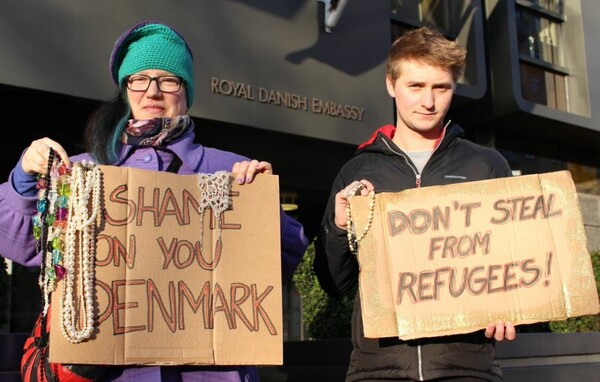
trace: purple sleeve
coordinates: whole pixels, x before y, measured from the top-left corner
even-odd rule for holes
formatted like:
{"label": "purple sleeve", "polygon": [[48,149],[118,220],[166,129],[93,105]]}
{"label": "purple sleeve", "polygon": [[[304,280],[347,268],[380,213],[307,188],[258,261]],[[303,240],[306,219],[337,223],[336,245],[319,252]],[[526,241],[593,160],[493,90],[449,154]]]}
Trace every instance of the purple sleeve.
{"label": "purple sleeve", "polygon": [[289,216],[281,208],[281,234],[282,280],[289,280],[300,263],[309,244],[308,239],[304,233],[303,226],[297,221]]}
{"label": "purple sleeve", "polygon": [[0,255],[24,266],[40,266],[40,256],[36,253],[35,246],[35,240],[32,233],[32,217],[36,214],[36,209],[37,196],[22,196],[15,189],[13,185],[14,183],[15,169],[11,173],[7,182],[0,184],[0,238]]}
{"label": "purple sleeve", "polygon": [[[10,173],[8,181],[0,185],[0,255],[17,263],[26,266],[39,266],[41,262],[41,254],[37,253],[35,240],[33,236],[33,229],[32,218],[36,214],[37,194],[37,176],[32,176],[25,173],[21,167],[22,155],[17,165]],[[72,157],[70,161],[91,160],[90,156],[86,153]]]}
{"label": "purple sleeve", "polygon": [[21,164],[22,157],[13,171],[12,176],[12,184],[17,193],[24,196],[37,196],[37,190],[35,187],[37,183],[37,176],[28,174],[23,171]]}

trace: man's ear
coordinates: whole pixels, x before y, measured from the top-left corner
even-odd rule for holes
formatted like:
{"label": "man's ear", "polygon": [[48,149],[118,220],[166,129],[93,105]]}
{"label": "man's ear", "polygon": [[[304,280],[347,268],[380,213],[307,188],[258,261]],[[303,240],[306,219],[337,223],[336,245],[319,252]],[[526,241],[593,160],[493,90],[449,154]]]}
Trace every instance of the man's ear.
{"label": "man's ear", "polygon": [[390,75],[386,76],[386,87],[389,95],[393,98],[395,97],[394,84],[394,83],[390,76],[388,76]]}

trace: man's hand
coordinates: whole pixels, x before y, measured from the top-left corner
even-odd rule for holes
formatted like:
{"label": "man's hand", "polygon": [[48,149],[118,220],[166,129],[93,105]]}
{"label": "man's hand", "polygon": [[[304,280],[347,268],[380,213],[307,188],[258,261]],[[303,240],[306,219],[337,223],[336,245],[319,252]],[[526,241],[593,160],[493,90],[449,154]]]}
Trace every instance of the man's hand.
{"label": "man's hand", "polygon": [[495,323],[491,323],[486,327],[485,334],[486,338],[493,338],[497,341],[508,340],[514,340],[516,337],[516,332],[515,328],[513,324],[509,322],[505,323],[501,320],[500,320]]}

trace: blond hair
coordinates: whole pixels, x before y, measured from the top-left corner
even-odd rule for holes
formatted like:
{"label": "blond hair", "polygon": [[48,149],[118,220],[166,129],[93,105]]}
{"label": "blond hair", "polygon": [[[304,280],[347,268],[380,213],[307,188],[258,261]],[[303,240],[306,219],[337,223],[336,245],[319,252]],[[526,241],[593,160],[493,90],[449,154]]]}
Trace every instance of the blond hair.
{"label": "blond hair", "polygon": [[404,33],[398,38],[394,42],[390,48],[387,61],[387,75],[394,83],[400,75],[400,61],[415,61],[436,67],[446,69],[451,72],[455,83],[461,77],[464,72],[466,61],[466,50],[460,44],[455,41],[450,40],[437,31],[429,27],[422,27]]}

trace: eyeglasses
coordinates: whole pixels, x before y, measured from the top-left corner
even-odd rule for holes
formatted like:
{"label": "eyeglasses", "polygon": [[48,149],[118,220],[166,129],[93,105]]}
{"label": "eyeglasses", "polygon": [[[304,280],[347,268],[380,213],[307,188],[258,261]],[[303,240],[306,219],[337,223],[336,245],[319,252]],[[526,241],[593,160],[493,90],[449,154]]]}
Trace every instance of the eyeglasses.
{"label": "eyeglasses", "polygon": [[126,81],[128,89],[135,92],[144,92],[148,90],[152,81],[156,81],[159,90],[164,93],[175,93],[179,91],[183,82],[182,78],[175,76],[162,76],[152,77],[141,74],[136,74],[128,77]]}

